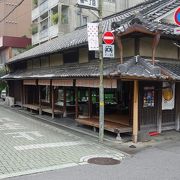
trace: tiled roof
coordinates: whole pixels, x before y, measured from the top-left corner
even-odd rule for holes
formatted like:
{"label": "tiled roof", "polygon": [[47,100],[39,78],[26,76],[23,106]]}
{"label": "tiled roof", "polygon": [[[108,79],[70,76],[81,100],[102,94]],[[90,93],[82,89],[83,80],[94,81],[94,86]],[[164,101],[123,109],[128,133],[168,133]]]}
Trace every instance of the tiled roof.
{"label": "tiled roof", "polygon": [[[70,64],[62,66],[42,69],[25,70],[13,72],[1,78],[4,79],[31,79],[52,78],[80,78],[97,77],[100,75],[99,70],[99,62],[95,60],[89,63],[77,64]],[[136,56],[137,57],[132,57],[126,60],[124,64],[120,64],[120,63],[117,59],[113,60],[105,60],[104,63],[104,76],[114,76],[129,77],[133,77],[134,79],[138,78],[151,79],[168,79],[169,77],[161,72],[161,68],[159,66],[155,66],[151,65],[150,61],[146,59]]]}
{"label": "tiled roof", "polygon": [[[152,31],[153,31],[157,29],[163,30],[164,34],[172,34],[173,36],[173,30],[174,26],[157,22],[155,20],[159,17],[160,17],[165,13],[179,6],[180,6],[180,1],[178,0],[150,0],[136,6],[115,14],[107,17],[103,19],[103,31],[111,31],[111,24],[114,22],[120,22],[121,26],[118,30],[125,29],[129,28],[129,24],[133,19],[137,13],[141,14],[144,20],[143,22],[145,27]],[[12,58],[9,63],[11,63],[18,60],[22,60],[44,55],[60,51],[77,46],[81,46],[82,45],[87,44],[87,32],[86,27],[82,27],[72,32],[45,43],[38,46],[30,50],[23,53]]]}

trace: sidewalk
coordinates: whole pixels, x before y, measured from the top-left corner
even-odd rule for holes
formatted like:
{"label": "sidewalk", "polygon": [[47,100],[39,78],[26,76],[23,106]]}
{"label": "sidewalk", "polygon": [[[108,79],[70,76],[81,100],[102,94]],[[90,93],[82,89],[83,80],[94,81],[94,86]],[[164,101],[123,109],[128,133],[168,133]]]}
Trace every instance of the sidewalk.
{"label": "sidewalk", "polygon": [[[129,154],[133,155],[145,149],[156,146],[160,144],[169,143],[167,142],[174,141],[180,141],[180,133],[175,131],[166,131],[159,135],[151,138],[152,139],[146,142],[140,142],[136,144],[133,144],[131,140],[131,136],[126,134],[124,135],[120,135],[122,136],[122,140],[121,142],[116,140],[116,135],[111,133],[105,132],[104,143],[106,145],[120,150]],[[76,122],[73,119],[69,118],[56,118],[52,119],[51,116],[45,115],[40,115],[36,113],[28,111],[20,107],[9,107],[5,105],[1,102],[0,105],[4,107],[4,108],[8,108],[12,110],[42,122],[47,123],[56,127],[58,127],[70,132],[76,133],[81,135],[82,136],[88,136],[86,137],[91,138],[95,141],[98,142],[98,132],[94,132],[93,129],[85,126],[77,126]]]}

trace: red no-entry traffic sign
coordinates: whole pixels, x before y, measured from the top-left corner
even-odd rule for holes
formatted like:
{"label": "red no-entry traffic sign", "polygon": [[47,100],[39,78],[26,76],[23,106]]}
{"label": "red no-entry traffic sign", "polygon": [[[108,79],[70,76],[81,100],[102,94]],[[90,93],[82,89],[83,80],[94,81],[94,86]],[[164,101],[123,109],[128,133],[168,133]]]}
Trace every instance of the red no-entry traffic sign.
{"label": "red no-entry traffic sign", "polygon": [[110,45],[114,43],[114,38],[115,40],[114,34],[111,32],[105,32],[103,36],[103,39],[104,43]]}
{"label": "red no-entry traffic sign", "polygon": [[180,26],[180,6],[176,11],[174,15],[174,20],[177,25]]}

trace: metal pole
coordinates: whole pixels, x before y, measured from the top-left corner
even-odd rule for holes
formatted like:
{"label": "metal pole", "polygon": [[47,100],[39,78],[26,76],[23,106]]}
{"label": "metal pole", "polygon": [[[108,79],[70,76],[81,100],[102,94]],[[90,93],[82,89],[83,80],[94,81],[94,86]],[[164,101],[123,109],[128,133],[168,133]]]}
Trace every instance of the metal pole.
{"label": "metal pole", "polygon": [[99,0],[99,33],[98,31],[99,37],[99,52],[100,68],[99,66],[100,72],[100,77],[99,94],[99,142],[103,142],[104,136],[104,90],[103,73],[103,67],[104,69],[103,60],[103,56],[102,39],[102,6],[103,1],[101,0]]}

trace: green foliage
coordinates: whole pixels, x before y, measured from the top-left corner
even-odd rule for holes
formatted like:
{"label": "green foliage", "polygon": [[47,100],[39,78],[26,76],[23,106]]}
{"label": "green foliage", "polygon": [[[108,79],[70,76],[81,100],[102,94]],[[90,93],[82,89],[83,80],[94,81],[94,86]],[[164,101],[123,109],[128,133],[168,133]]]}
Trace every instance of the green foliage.
{"label": "green foliage", "polygon": [[37,33],[38,31],[38,25],[36,24],[32,24],[31,27],[31,34],[33,35]]}
{"label": "green foliage", "polygon": [[51,20],[54,25],[58,23],[59,18],[59,14],[57,13],[51,15]]}
{"label": "green foliage", "polygon": [[33,5],[35,8],[38,4],[38,0],[32,0]]}

